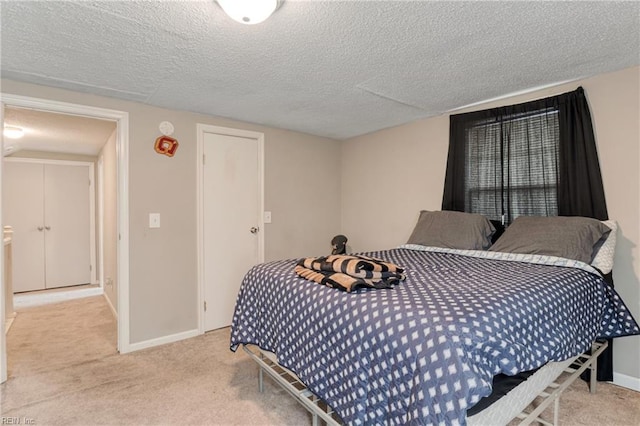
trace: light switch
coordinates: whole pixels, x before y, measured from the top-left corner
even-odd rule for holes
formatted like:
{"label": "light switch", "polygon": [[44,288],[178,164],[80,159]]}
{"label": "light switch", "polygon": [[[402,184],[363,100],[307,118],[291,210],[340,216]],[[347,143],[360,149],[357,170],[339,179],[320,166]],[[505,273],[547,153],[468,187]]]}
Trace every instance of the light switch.
{"label": "light switch", "polygon": [[150,213],[149,216],[149,228],[160,228],[160,214],[158,213]]}
{"label": "light switch", "polygon": [[271,223],[272,219],[272,216],[270,211],[265,211],[264,214],[264,223]]}

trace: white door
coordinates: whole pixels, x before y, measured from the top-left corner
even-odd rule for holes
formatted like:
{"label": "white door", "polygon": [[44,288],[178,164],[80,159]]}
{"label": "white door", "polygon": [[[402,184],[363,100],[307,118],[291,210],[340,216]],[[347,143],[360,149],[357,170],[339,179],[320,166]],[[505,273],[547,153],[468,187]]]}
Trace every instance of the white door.
{"label": "white door", "polygon": [[242,280],[247,271],[259,261],[259,236],[261,220],[261,173],[258,139],[205,132],[203,139],[203,151],[205,158],[203,169],[203,264],[204,293],[206,306],[204,326],[206,331],[230,325],[239,288]]}
{"label": "white door", "polygon": [[90,221],[90,168],[86,166],[77,166],[46,164],[44,173],[45,249],[46,288],[51,288],[74,285],[87,284],[91,282]]}
{"label": "white door", "polygon": [[60,165],[26,161],[5,161],[3,179],[3,207],[4,223],[13,227],[13,292],[20,292],[91,283],[90,210],[90,165]]}
{"label": "white door", "polygon": [[22,163],[5,161],[2,178],[3,186],[3,224],[12,226],[13,232],[12,246],[13,266],[13,292],[19,292],[45,289],[45,266],[43,192],[44,169],[42,164],[32,163]]}

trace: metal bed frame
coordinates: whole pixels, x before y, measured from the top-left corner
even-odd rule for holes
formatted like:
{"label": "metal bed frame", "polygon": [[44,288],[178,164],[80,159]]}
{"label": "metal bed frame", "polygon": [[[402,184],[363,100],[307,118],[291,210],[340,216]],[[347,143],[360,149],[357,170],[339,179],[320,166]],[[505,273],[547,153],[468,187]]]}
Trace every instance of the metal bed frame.
{"label": "metal bed frame", "polygon": [[[596,342],[592,344],[591,354],[582,354],[567,362],[568,366],[563,369],[560,374],[551,383],[547,383],[542,391],[526,401],[517,410],[521,412],[512,418],[521,420],[520,425],[528,425],[535,421],[547,426],[558,426],[559,399],[564,390],[570,386],[586,369],[590,369],[590,393],[596,393],[597,365],[597,358],[608,346],[608,341]],[[265,372],[279,385],[299,402],[299,403],[312,414],[312,426],[318,426],[321,418],[327,425],[340,426],[344,424],[335,412],[323,401],[307,388],[305,384],[291,371],[279,365],[274,354],[270,352],[264,351],[257,346],[245,344],[242,349],[259,365],[259,374],[258,383],[260,392],[264,392],[264,376]],[[541,418],[540,414],[551,405],[553,403],[553,424]],[[540,401],[533,411],[525,413],[524,409],[536,400]],[[474,416],[468,419],[471,420],[493,407],[491,406]],[[509,398],[509,393],[501,399]]]}

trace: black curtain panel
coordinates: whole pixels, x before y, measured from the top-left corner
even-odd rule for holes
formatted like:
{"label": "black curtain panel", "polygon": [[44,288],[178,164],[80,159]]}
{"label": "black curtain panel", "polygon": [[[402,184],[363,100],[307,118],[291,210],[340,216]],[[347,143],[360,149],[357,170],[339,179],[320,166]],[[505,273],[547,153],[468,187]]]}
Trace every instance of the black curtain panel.
{"label": "black curtain panel", "polygon": [[[560,146],[559,158],[560,170],[558,186],[558,214],[564,216],[583,216],[604,220],[608,219],[606,202],[590,112],[583,88],[579,87],[576,91],[563,94],[559,100]],[[609,347],[598,357],[597,381],[613,381],[613,340],[608,339]],[[605,280],[613,287],[613,278],[611,273],[605,276]],[[586,370],[581,377],[585,380],[590,380],[590,370]]]}
{"label": "black curtain panel", "polygon": [[447,164],[446,168],[443,199],[442,206],[442,210],[447,210],[465,212],[465,203],[466,159],[466,122],[471,120],[465,120],[466,113],[462,115],[450,115],[449,146]]}
{"label": "black curtain panel", "polygon": [[[607,209],[590,112],[583,88],[574,91],[530,102],[462,114],[450,115],[450,137],[442,209],[482,214],[492,219],[508,224],[519,215],[559,216],[583,216],[604,220],[608,219]],[[612,356],[612,341],[609,347],[598,359],[598,380],[609,381],[613,379]],[[613,278],[609,275],[605,279],[613,287]]]}
{"label": "black curtain panel", "polygon": [[558,103],[560,139],[559,164],[561,165],[558,186],[558,213],[562,216],[583,216],[604,220],[608,219],[606,204],[591,116],[583,88],[581,86],[575,91],[558,96]]}

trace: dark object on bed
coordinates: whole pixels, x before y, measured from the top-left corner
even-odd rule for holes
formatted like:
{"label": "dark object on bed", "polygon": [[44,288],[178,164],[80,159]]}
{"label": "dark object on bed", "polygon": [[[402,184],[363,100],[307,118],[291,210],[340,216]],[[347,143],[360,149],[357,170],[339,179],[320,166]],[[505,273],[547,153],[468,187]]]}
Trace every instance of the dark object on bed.
{"label": "dark object on bed", "polygon": [[332,250],[331,254],[345,254],[346,252],[346,244],[348,240],[346,236],[342,235],[337,235],[332,239],[331,243],[332,247]]}
{"label": "dark object on bed", "polygon": [[404,269],[395,264],[366,256],[350,255],[332,255],[324,257],[309,258],[301,259],[294,268],[297,275],[308,280],[333,288],[348,292],[361,288],[389,289],[394,285],[405,279]]}

